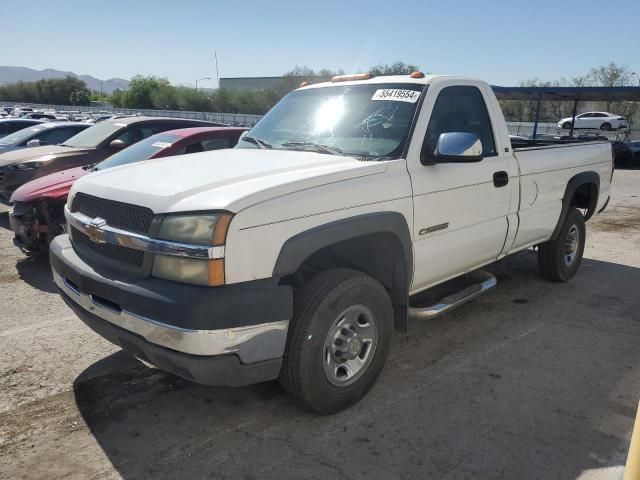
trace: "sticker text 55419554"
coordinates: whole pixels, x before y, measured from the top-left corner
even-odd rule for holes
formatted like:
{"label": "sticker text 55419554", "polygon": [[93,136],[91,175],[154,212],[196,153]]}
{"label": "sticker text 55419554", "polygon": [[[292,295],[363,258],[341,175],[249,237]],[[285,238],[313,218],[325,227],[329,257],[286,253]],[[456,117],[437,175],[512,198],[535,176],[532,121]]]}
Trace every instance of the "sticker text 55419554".
{"label": "sticker text 55419554", "polygon": [[420,92],[412,90],[402,89],[377,89],[372,98],[372,100],[376,100],[397,101],[405,102],[414,103],[418,100],[420,96]]}

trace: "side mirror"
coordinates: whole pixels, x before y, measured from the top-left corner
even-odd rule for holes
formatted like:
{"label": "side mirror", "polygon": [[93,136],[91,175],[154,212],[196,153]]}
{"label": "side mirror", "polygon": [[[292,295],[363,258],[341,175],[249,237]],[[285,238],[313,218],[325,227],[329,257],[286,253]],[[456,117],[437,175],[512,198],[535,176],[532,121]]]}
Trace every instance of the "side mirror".
{"label": "side mirror", "polygon": [[26,146],[31,147],[39,146],[41,145],[41,141],[38,139],[33,139],[29,141],[28,141],[26,145]]}
{"label": "side mirror", "polygon": [[423,164],[454,163],[465,163],[482,161],[483,155],[483,149],[482,144],[477,135],[466,132],[448,132],[441,134],[438,140],[435,151],[430,156],[427,152],[423,152]]}
{"label": "side mirror", "polygon": [[127,144],[123,141],[119,139],[115,139],[109,143],[109,149],[116,151],[121,150],[127,147]]}

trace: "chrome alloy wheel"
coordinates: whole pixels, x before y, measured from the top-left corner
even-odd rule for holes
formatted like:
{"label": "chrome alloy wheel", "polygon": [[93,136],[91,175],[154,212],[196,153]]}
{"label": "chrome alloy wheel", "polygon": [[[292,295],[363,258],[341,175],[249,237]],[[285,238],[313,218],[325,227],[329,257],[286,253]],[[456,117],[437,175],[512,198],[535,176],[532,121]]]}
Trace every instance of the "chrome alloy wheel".
{"label": "chrome alloy wheel", "polygon": [[575,260],[577,255],[579,243],[579,231],[577,225],[572,225],[568,231],[565,241],[565,245],[563,258],[566,266],[571,266]]}
{"label": "chrome alloy wheel", "polygon": [[323,364],[325,376],[330,383],[337,386],[345,386],[353,383],[364,374],[374,355],[378,339],[378,330],[375,316],[372,310],[365,305],[357,304],[349,307],[338,316],[329,331],[324,342],[323,357]]}

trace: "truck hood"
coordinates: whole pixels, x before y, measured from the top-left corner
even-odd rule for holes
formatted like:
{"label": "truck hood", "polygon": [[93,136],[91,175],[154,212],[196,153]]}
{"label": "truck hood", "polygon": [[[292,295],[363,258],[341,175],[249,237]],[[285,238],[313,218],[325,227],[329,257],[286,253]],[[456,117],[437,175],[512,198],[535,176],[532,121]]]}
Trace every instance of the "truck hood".
{"label": "truck hood", "polygon": [[246,149],[228,149],[159,159],[149,162],[142,162],[96,172],[81,179],[73,186],[71,195],[78,191],[99,197],[147,207],[158,213],[221,209],[236,213],[254,204],[298,191],[326,184],[374,174],[383,173],[386,169],[385,162],[361,161],[351,157],[298,151]]}
{"label": "truck hood", "polygon": [[0,167],[35,159],[42,157],[52,158],[57,158],[69,156],[76,156],[85,154],[90,152],[93,149],[83,149],[60,146],[40,146],[15,150],[4,153],[0,149]]}
{"label": "truck hood", "polygon": [[14,191],[11,197],[11,202],[19,202],[26,203],[41,200],[65,200],[72,186],[78,178],[87,175],[91,171],[83,167],[75,167],[50,174],[34,180],[23,185]]}

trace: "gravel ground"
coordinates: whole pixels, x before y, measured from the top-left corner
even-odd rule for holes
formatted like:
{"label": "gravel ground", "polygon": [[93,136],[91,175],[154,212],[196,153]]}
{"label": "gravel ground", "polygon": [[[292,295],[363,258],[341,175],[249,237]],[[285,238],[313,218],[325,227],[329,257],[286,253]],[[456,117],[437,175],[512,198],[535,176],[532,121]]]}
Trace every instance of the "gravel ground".
{"label": "gravel ground", "polygon": [[608,211],[589,223],[585,259],[577,276],[567,284],[551,284],[539,276],[535,254],[528,250],[490,266],[500,281],[496,290],[437,320],[411,323],[409,335],[395,334],[393,349],[383,375],[365,400],[347,411],[330,417],[318,417],[294,405],[275,382],[238,389],[202,387],[143,365],[95,335],[77,319],[54,292],[46,259],[28,259],[12,246],[6,213],[0,220],[0,478],[94,479],[181,478],[277,479],[300,478],[344,479],[449,478],[561,479],[621,478],[640,390],[640,171],[617,171],[614,197]]}

